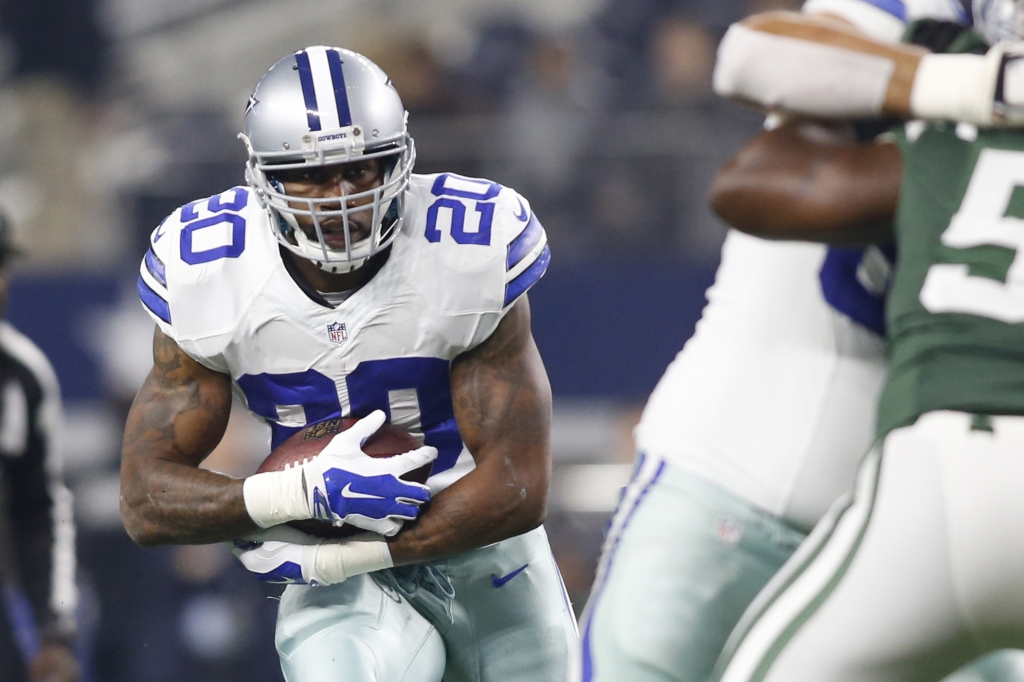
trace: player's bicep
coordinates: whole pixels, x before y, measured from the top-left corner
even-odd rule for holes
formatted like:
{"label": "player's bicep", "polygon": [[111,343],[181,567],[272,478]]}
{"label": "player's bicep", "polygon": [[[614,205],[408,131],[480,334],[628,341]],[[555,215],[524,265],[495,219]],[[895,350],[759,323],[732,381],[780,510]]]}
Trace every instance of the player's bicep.
{"label": "player's bicep", "polygon": [[456,358],[452,365],[451,382],[455,416],[463,440],[480,465],[490,457],[505,458],[518,469],[530,469],[543,476],[545,485],[550,453],[551,390],[546,373],[530,329],[530,311],[528,298],[523,294],[506,314],[492,335],[478,346]]}
{"label": "player's bicep", "polygon": [[154,366],[139,392],[128,415],[122,449],[124,463],[136,458],[156,458],[196,466],[213,450],[225,432],[231,407],[230,378],[201,365],[182,351],[178,345],[158,328],[155,332],[153,346]]}

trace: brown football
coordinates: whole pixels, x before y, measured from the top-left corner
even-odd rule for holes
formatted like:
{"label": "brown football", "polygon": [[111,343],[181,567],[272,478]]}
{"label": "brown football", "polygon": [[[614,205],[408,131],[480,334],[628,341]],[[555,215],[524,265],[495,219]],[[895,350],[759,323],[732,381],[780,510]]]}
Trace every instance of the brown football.
{"label": "brown football", "polygon": [[[256,473],[283,470],[287,464],[297,463],[316,455],[339,433],[349,428],[358,420],[351,417],[329,419],[309,425],[291,436],[275,448],[261,464]],[[377,458],[394,456],[420,447],[422,443],[415,437],[386,421],[363,445],[361,450],[369,456]],[[290,525],[308,534],[324,538],[346,537],[364,531],[351,525],[336,527],[324,521],[311,519],[289,522]],[[428,479],[432,465],[428,464],[403,475],[403,479],[423,483]]]}

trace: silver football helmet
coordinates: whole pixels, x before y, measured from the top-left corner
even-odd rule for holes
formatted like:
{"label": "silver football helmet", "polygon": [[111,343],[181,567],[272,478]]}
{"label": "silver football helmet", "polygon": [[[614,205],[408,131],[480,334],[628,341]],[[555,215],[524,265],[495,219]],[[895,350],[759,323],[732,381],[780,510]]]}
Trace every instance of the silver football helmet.
{"label": "silver football helmet", "polygon": [[[249,100],[244,117],[244,130],[240,136],[247,148],[246,182],[254,189],[260,203],[268,209],[278,241],[294,253],[316,263],[323,271],[339,273],[355,270],[394,241],[403,220],[404,199],[415,159],[414,143],[406,128],[407,113],[389,78],[377,65],[358,53],[335,47],[310,46],[280,60],[261,78]],[[383,163],[383,184],[370,190],[339,197],[310,198],[286,194],[283,184],[274,178],[274,172],[377,158]],[[370,235],[352,244],[349,217],[361,211],[372,211]],[[340,219],[344,230],[344,249],[328,246],[321,222]],[[316,235],[309,235],[300,228],[297,217],[309,217]]]}
{"label": "silver football helmet", "polygon": [[1024,0],[973,0],[972,7],[975,29],[988,43],[993,45],[1001,41],[1019,41],[1024,40]]}

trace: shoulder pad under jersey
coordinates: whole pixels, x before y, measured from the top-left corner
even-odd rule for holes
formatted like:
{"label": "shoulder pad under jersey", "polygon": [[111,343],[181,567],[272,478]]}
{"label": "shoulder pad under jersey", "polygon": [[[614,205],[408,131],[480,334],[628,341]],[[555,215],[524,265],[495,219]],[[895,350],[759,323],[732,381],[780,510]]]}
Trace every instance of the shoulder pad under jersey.
{"label": "shoulder pad under jersey", "polygon": [[220,194],[186,204],[169,215],[152,233],[150,246],[142,261],[137,287],[144,307],[165,334],[196,359],[220,371],[225,371],[212,358],[218,353],[217,338],[226,336],[237,323],[248,305],[261,289],[269,276],[276,256],[276,242],[266,222],[269,218],[248,187],[235,187]]}

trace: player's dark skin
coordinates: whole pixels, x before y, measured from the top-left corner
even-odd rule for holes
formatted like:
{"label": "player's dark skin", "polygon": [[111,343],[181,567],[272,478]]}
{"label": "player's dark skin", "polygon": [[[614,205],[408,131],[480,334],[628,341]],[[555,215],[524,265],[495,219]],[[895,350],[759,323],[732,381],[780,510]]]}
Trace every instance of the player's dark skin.
{"label": "player's dark skin", "polygon": [[746,233],[763,238],[815,241],[843,244],[885,243],[892,241],[892,224],[898,202],[903,163],[895,144],[860,143],[809,133],[802,123],[790,123],[773,130],[760,133],[739,150],[722,168],[715,179],[709,197],[712,209],[728,224]]}
{"label": "player's dark skin", "polygon": [[[369,190],[381,185],[384,178],[384,169],[379,158],[315,168],[289,170],[278,173],[276,177],[284,186],[285,192],[291,195],[316,199],[334,196],[340,197]],[[319,292],[340,292],[356,289],[364,285],[375,269],[371,267],[360,268],[349,273],[328,273],[320,269],[310,260],[287,253],[301,273]],[[367,210],[352,212],[349,217],[349,232],[355,243],[371,235],[372,199],[368,197],[355,202],[347,202],[348,207],[366,206]],[[340,218],[334,217],[321,220],[321,227],[328,247],[343,250],[345,246],[344,229]],[[315,244],[318,239],[312,219],[307,216],[297,215],[296,219],[301,229]],[[339,210],[341,202],[320,204],[321,210]],[[297,208],[309,208],[305,205],[292,204]]]}
{"label": "player's dark skin", "polygon": [[[454,412],[463,441],[475,459],[476,469],[434,497],[415,523],[409,523],[388,543],[396,565],[447,557],[529,531],[541,524],[545,516],[550,473],[550,445],[551,395],[547,376],[531,333],[529,304],[525,295],[509,311],[488,340],[453,360],[450,373]],[[242,480],[198,468],[224,435],[231,406],[230,378],[198,364],[157,328],[154,339],[154,367],[135,400],[128,417],[122,451],[121,482],[121,511],[125,526],[132,538],[141,545],[213,543],[246,536],[260,530],[247,514],[242,493]],[[364,268],[345,274],[327,274],[306,260],[285,252],[320,291],[343,291],[365,285]],[[333,189],[339,197],[353,192],[351,181],[341,181]],[[370,182],[380,183],[379,168]]]}

